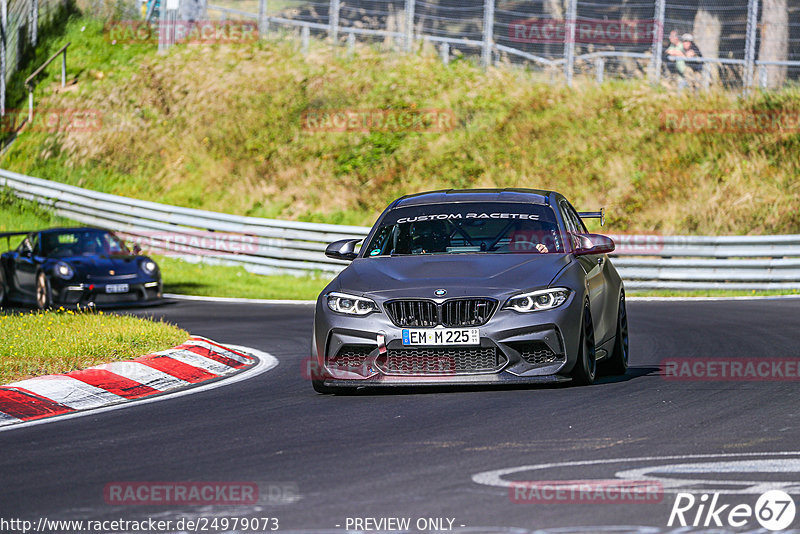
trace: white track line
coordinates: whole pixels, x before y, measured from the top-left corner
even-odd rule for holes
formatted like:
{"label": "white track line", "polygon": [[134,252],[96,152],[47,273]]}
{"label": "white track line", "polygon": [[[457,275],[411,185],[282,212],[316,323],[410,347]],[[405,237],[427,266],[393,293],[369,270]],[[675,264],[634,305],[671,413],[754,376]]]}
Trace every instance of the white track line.
{"label": "white track line", "polygon": [[152,397],[148,397],[140,399],[102,407],[94,409],[85,410],[38,420],[0,427],[0,432],[5,432],[37,425],[116,410],[123,409],[166,400],[219,388],[255,377],[277,366],[279,362],[275,357],[268,353],[252,348],[236,345],[227,345],[231,348],[256,357],[258,361],[255,365],[227,378],[187,389]]}
{"label": "white track line", "polygon": [[755,296],[705,297],[661,297],[653,296],[649,297],[643,296],[626,296],[626,300],[631,301],[643,301],[666,302],[695,301],[734,301],[763,300],[783,300],[800,299],[800,294],[794,295]]}
{"label": "white track line", "polygon": [[162,296],[170,299],[194,301],[206,301],[211,302],[234,303],[266,304],[295,305],[313,305],[317,301],[311,300],[290,300],[268,299],[235,298],[231,297],[214,297],[174,294],[166,293]]}

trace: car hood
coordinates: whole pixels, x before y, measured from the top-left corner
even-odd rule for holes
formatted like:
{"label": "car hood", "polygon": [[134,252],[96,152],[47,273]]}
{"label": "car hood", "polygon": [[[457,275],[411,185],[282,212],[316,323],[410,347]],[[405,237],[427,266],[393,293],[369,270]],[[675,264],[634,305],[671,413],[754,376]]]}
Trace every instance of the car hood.
{"label": "car hood", "polygon": [[569,254],[544,254],[540,255],[524,254],[464,254],[460,255],[405,256],[355,259],[337,278],[341,290],[369,293],[387,297],[412,295],[432,297],[435,289],[447,289],[447,297],[485,295],[489,289],[495,294],[548,286],[558,272],[571,262]]}
{"label": "car hood", "polygon": [[60,258],[58,260],[67,262],[74,267],[79,269],[86,274],[108,276],[113,269],[115,275],[126,275],[139,273],[139,262],[136,260],[142,256],[112,256],[98,255],[96,256],[75,256]]}

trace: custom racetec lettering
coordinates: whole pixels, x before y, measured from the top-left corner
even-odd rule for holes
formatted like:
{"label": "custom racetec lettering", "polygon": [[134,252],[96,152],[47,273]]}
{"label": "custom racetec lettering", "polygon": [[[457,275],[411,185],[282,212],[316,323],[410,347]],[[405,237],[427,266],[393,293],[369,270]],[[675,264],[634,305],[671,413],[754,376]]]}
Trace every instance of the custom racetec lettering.
{"label": "custom racetec lettering", "polygon": [[459,213],[446,213],[430,214],[408,217],[399,218],[396,222],[399,224],[440,220],[475,219],[498,219],[521,220],[539,220],[539,214],[498,212],[490,213],[476,213],[470,212],[465,214]]}

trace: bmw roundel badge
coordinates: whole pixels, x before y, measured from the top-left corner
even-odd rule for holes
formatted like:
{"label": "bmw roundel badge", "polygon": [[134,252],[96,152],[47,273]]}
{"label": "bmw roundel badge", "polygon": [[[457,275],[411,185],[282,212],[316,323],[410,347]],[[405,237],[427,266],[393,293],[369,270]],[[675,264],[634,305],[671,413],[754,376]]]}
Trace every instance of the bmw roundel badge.
{"label": "bmw roundel badge", "polygon": [[444,289],[438,289],[434,291],[434,293],[435,295],[440,297],[446,295],[447,293],[448,292]]}

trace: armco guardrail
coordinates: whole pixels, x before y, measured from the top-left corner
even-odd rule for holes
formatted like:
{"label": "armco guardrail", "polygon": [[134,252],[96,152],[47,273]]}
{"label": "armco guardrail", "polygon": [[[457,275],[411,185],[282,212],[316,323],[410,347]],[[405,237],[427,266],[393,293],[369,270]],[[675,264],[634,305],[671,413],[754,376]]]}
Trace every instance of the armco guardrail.
{"label": "armco guardrail", "polygon": [[[114,230],[154,252],[168,251],[172,254],[240,264],[255,273],[283,272],[304,273],[311,271],[339,272],[347,263],[330,259],[324,255],[325,245],[338,239],[366,237],[367,227],[294,222],[233,215],[173,206],[102,193],[60,183],[0,170],[0,185],[20,197],[38,202],[73,220]],[[629,289],[800,289],[800,235],[754,236],[692,236],[612,235],[617,245],[614,262]]]}

